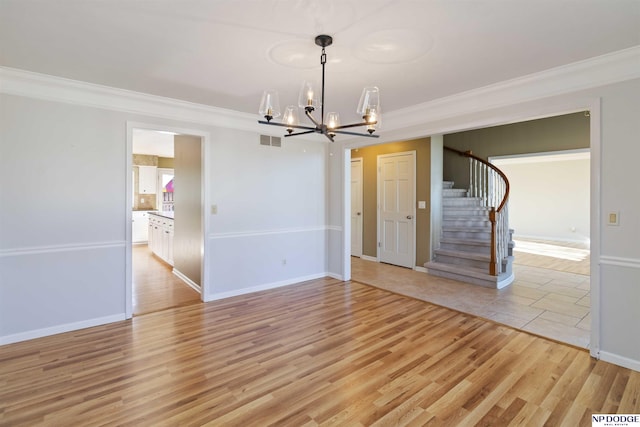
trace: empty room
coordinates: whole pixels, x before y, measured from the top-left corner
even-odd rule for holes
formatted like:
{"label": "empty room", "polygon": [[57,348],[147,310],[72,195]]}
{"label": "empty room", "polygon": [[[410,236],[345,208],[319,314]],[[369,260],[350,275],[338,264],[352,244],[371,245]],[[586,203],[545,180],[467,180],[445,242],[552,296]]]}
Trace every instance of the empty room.
{"label": "empty room", "polygon": [[[0,425],[226,425],[462,425],[592,425],[600,414],[640,414],[640,221],[640,200],[633,172],[640,154],[640,2],[633,0],[506,1],[317,0],[104,2],[73,0],[0,0],[0,417]],[[560,273],[526,264],[544,232],[527,229],[530,219],[559,228],[568,240],[588,237],[588,267],[560,284]],[[553,185],[548,166],[528,162],[526,179],[512,157],[532,153],[545,158],[560,150],[579,150],[584,180],[579,203]],[[564,125],[545,125],[563,116],[581,120],[580,142],[551,143],[540,135]],[[157,132],[175,146],[175,155],[138,148],[139,133]],[[553,320],[582,332],[577,341],[547,333]],[[567,223],[559,210],[572,202],[581,208],[581,223]],[[525,184],[536,183],[535,198],[521,195]],[[564,160],[563,176],[577,176]],[[139,265],[156,266],[141,276]],[[501,150],[487,150],[498,139]]]}

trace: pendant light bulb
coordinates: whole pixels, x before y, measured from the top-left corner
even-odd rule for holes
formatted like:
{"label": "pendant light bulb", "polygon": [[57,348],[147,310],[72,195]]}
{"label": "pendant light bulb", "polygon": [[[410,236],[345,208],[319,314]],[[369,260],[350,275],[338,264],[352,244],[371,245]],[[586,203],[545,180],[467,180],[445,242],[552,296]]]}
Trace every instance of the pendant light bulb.
{"label": "pendant light bulb", "polygon": [[360,98],[357,109],[357,113],[361,115],[365,121],[365,122],[370,123],[372,122],[371,116],[375,116],[376,118],[373,122],[377,121],[380,115],[380,104],[379,89],[376,87],[365,87]]}
{"label": "pendant light bulb", "polygon": [[321,104],[318,98],[318,94],[314,89],[314,84],[309,81],[304,81],[300,90],[298,103],[299,107],[304,109],[310,112],[315,110],[317,108],[321,107]]}
{"label": "pendant light bulb", "polygon": [[286,130],[290,135],[293,131],[293,126],[299,125],[298,115],[298,111],[296,106],[291,105],[286,107],[284,112],[283,119],[283,123],[287,126]]}
{"label": "pendant light bulb", "polygon": [[259,110],[259,114],[265,117],[268,122],[272,119],[280,116],[280,112],[279,97],[277,91],[273,90],[265,90],[262,97],[260,106]]}

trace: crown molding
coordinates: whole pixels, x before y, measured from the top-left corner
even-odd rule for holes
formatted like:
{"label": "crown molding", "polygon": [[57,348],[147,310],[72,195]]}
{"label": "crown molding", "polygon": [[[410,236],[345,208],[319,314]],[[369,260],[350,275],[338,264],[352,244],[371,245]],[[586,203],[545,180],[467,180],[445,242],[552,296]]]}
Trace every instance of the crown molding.
{"label": "crown molding", "polygon": [[[581,91],[628,80],[640,78],[640,45],[630,48],[479,88],[391,112],[385,113],[385,131],[394,131],[463,115],[569,93]],[[169,98],[47,75],[6,67],[0,67],[0,93],[48,100],[200,124],[264,133],[269,133],[268,129],[258,126],[256,115]]]}
{"label": "crown molding", "polygon": [[640,45],[630,48],[512,79],[427,102],[387,113],[384,118],[385,130],[397,130],[454,117],[556,96],[568,94],[634,79],[640,78]]}
{"label": "crown molding", "polygon": [[256,115],[164,97],[74,80],[6,67],[0,67],[0,93],[66,103],[123,112],[208,125],[246,130],[254,130],[258,128]]}

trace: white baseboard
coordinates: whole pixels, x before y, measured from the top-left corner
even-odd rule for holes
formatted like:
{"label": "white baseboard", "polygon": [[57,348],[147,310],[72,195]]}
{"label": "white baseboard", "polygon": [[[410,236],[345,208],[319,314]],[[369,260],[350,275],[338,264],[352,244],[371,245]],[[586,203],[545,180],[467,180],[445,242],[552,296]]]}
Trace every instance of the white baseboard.
{"label": "white baseboard", "polygon": [[206,295],[204,301],[206,302],[223,299],[231,297],[243,295],[261,291],[300,283],[305,281],[317,279],[329,276],[333,277],[331,274],[325,272],[302,277],[298,277],[282,281],[263,284],[256,286],[225,292]]}
{"label": "white baseboard", "polygon": [[38,329],[0,337],[0,345],[9,344],[43,337],[82,329],[125,320],[126,318],[125,313],[121,313],[119,314],[91,319],[78,322],[69,323],[46,328]]}
{"label": "white baseboard", "polygon": [[185,275],[178,270],[174,268],[173,267],[172,273],[178,277],[179,278],[196,291],[201,294],[201,287]]}
{"label": "white baseboard", "polygon": [[521,235],[513,234],[513,240],[523,239],[524,240],[535,240],[550,241],[570,243],[586,244],[590,244],[590,239],[587,237],[573,239],[569,238],[553,236],[547,236],[525,235]]}
{"label": "white baseboard", "polygon": [[601,360],[620,366],[640,372],[640,361],[631,359],[608,352],[600,351],[599,356],[600,360]]}
{"label": "white baseboard", "polygon": [[344,277],[341,275],[327,272],[326,275],[326,276],[339,280],[344,281]]}
{"label": "white baseboard", "polygon": [[367,261],[378,262],[379,262],[377,258],[375,257],[368,256],[366,255],[362,255],[360,258]]}

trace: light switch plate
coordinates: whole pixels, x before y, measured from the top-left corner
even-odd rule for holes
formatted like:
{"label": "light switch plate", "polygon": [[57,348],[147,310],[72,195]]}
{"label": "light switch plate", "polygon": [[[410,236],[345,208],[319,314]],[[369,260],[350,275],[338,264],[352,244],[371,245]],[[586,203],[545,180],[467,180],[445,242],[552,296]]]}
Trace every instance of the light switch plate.
{"label": "light switch plate", "polygon": [[426,201],[418,201],[418,208],[421,209],[426,209]]}
{"label": "light switch plate", "polygon": [[609,212],[608,217],[607,225],[619,226],[620,216],[619,212]]}
{"label": "light switch plate", "polygon": [[218,210],[217,205],[211,205],[211,213],[212,215],[216,215],[218,212]]}

